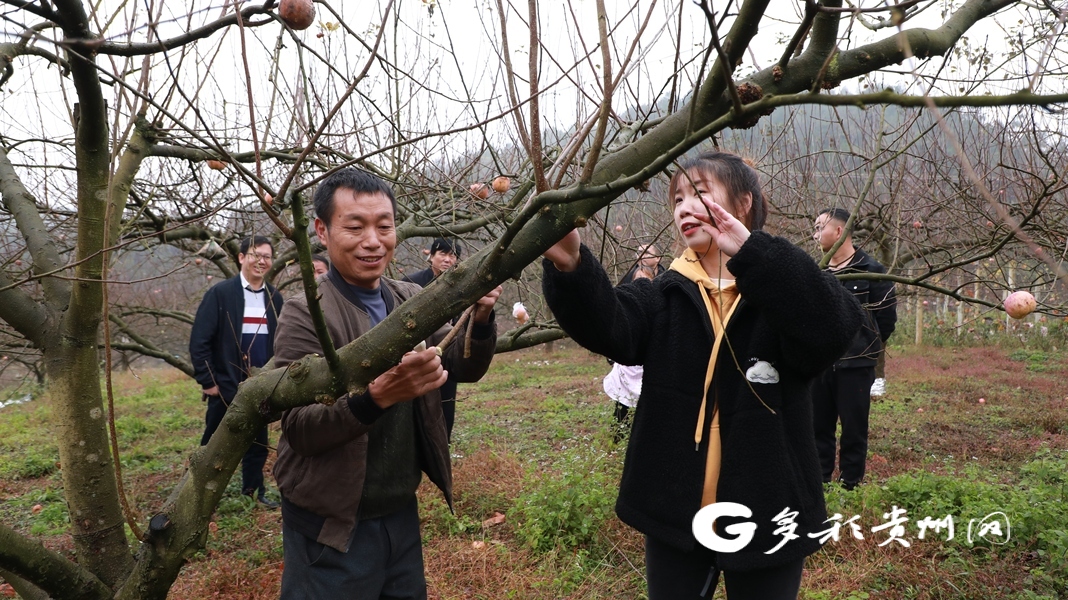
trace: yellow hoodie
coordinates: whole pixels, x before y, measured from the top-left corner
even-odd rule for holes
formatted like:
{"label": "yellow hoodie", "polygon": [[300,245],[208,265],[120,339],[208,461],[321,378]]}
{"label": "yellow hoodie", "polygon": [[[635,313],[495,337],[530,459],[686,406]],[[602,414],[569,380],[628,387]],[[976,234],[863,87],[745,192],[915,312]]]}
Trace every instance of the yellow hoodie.
{"label": "yellow hoodie", "polygon": [[[740,295],[733,279],[713,279],[706,273],[695,252],[687,248],[682,256],[673,261],[670,268],[697,284],[701,290],[707,312],[710,316],[712,326],[715,337],[704,381],[704,395],[698,416],[695,434],[695,444],[699,446],[703,438],[702,428],[705,418],[709,388],[714,374],[716,362],[724,337],[725,328],[737,305]],[[718,402],[713,398],[712,419],[709,432],[707,457],[701,507],[716,502],[716,493],[721,462],[721,444],[719,426]]]}

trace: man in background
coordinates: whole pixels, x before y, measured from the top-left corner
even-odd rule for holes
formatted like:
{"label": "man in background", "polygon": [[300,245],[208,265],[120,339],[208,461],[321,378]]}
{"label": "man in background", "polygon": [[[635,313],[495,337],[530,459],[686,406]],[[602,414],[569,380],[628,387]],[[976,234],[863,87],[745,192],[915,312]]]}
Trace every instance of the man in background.
{"label": "man in background", "polygon": [[[885,280],[850,279],[840,282],[854,294],[866,311],[866,320],[847,352],[835,365],[816,379],[812,389],[814,430],[824,482],[832,481],[836,455],[836,426],[840,419],[842,429],[839,456],[840,483],[849,491],[861,482],[865,474],[871,395],[876,363],[896,325],[896,297],[893,283]],[[885,273],[887,269],[854,244],[848,225],[850,212],[841,208],[829,208],[821,211],[816,219],[813,238],[825,254],[840,240],[844,240],[829,260],[827,270],[837,274],[864,273]]]}
{"label": "man in background", "polygon": [[[272,358],[277,317],[283,305],[283,298],[277,290],[264,279],[273,262],[273,246],[268,238],[258,235],[242,240],[238,256],[240,267],[238,275],[217,284],[208,290],[198,308],[192,328],[189,346],[195,379],[202,386],[202,398],[207,404],[202,445],[206,445],[218,427],[235,396],[240,383],[247,379],[252,369],[264,366]],[[263,470],[268,454],[268,430],[264,425],[242,459],[242,494],[253,497],[260,506],[271,509],[278,509],[278,503],[266,497]]]}

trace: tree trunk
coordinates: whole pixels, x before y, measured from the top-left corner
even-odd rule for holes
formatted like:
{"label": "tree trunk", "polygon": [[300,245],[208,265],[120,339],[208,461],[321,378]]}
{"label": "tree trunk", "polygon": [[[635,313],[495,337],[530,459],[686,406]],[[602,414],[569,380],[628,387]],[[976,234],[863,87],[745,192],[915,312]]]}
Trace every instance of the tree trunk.
{"label": "tree trunk", "polygon": [[49,400],[60,454],[62,479],[70,517],[75,548],[80,564],[90,570],[107,585],[114,586],[128,574],[133,564],[126,540],[106,425],[108,416],[102,400],[96,344],[80,347],[69,343],[45,351],[49,382],[46,395]]}

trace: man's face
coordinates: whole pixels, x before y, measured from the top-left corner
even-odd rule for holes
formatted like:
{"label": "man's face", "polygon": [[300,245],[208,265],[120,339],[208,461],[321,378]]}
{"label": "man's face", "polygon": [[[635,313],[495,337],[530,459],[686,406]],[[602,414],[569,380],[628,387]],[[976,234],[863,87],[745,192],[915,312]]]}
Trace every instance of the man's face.
{"label": "man's face", "polygon": [[824,252],[828,251],[838,240],[841,237],[843,229],[839,222],[831,218],[829,214],[822,214],[816,219],[812,239],[816,241],[820,247]]}
{"label": "man's face", "polygon": [[348,283],[375,290],[383,273],[393,257],[396,244],[395,222],[392,205],[388,197],[378,192],[371,194],[355,192],[351,189],[339,188],[334,195],[334,208],[329,225],[316,217],[315,227],[320,240],[326,245],[331,263]]}
{"label": "man's face", "polygon": [[430,262],[435,278],[456,264],[458,260],[456,256],[452,251],[446,250],[438,250],[430,256]]}
{"label": "man's face", "polygon": [[269,244],[262,244],[250,249],[248,254],[239,253],[238,258],[241,272],[249,283],[258,288],[262,283],[267,272],[270,268],[273,261],[273,250]]}

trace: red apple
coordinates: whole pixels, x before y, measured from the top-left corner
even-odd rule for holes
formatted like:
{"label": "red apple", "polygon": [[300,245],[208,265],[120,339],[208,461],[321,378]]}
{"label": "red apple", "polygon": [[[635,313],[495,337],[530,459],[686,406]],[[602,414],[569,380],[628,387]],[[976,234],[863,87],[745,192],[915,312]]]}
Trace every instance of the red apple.
{"label": "red apple", "polygon": [[492,186],[493,190],[497,192],[502,194],[506,192],[510,189],[511,185],[510,177],[503,176],[499,176],[492,181]]}
{"label": "red apple", "polygon": [[43,511],[43,506],[40,504],[36,504],[32,507],[31,511],[33,514],[37,514]]}
{"label": "red apple", "polygon": [[913,222],[913,226],[915,229],[919,229],[923,227],[923,225],[922,221],[918,220],[917,220]]}
{"label": "red apple", "polygon": [[194,261],[196,265],[201,265],[203,261],[201,258],[198,258]]}
{"label": "red apple", "polygon": [[206,279],[209,280],[209,281],[213,279],[213,277],[212,275],[208,275],[207,274]]}
{"label": "red apple", "polygon": [[315,17],[315,10],[312,0],[281,0],[278,7],[278,13],[281,19],[291,28],[297,30],[305,30],[313,24]]}
{"label": "red apple", "polygon": [[623,227],[621,225],[617,225],[616,227],[615,225],[615,230],[618,234],[619,233],[623,231]]}
{"label": "red apple", "polygon": [[22,260],[20,259],[16,259],[14,263],[17,266],[21,266],[22,264]]}
{"label": "red apple", "polygon": [[220,171],[226,168],[226,163],[219,160],[211,159],[206,161],[208,167],[214,170]]}
{"label": "red apple", "polygon": [[978,401],[979,404],[985,404],[985,398],[979,398]]}
{"label": "red apple", "polygon": [[917,408],[916,412],[919,413],[923,413],[924,411],[925,410],[921,407],[919,408]]}
{"label": "red apple", "polygon": [[474,183],[469,186],[470,193],[480,199],[487,199],[490,194],[490,187],[483,183]]}
{"label": "red apple", "polygon": [[273,205],[273,197],[270,193],[265,193],[264,196],[264,202],[269,205]]}
{"label": "red apple", "polygon": [[1021,319],[1034,312],[1037,307],[1036,301],[1032,294],[1026,291],[1021,290],[1012,293],[1005,299],[1003,304],[1006,311],[1012,318]]}

